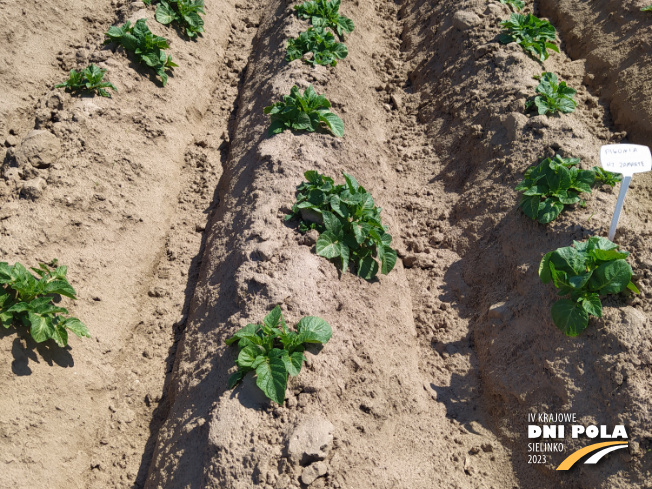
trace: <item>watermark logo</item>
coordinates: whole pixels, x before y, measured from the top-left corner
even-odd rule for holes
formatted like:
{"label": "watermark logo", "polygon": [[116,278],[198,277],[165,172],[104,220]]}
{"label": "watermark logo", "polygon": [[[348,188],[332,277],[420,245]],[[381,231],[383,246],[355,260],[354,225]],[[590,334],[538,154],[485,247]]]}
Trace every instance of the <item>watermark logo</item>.
{"label": "watermark logo", "polygon": [[556,469],[562,471],[569,470],[584,457],[589,456],[583,463],[588,465],[596,464],[608,454],[614,451],[628,447],[628,435],[624,425],[587,425],[578,423],[576,413],[542,413],[536,414],[528,413],[528,439],[538,439],[538,442],[528,442],[528,463],[543,464],[552,462],[552,454],[565,452],[565,437],[568,433],[572,439],[579,439],[583,438],[594,439],[599,438],[600,442],[589,445],[577,450],[566,457]]}

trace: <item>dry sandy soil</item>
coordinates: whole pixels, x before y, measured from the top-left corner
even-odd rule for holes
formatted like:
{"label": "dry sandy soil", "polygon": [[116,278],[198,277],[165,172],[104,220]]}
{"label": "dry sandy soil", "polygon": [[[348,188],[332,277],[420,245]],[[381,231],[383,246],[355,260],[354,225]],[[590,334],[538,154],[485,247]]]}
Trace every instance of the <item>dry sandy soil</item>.
{"label": "dry sandy soil", "polygon": [[[0,487],[9,489],[132,488],[162,489],[261,488],[419,489],[426,488],[652,488],[652,335],[650,331],[652,270],[649,174],[635,177],[615,241],[627,251],[641,294],[604,298],[605,314],[577,338],[567,338],[552,325],[548,312],[556,292],[538,281],[537,266],[543,253],[593,235],[606,235],[618,190],[602,189],[546,227],[517,212],[519,196],[513,189],[529,166],[554,153],[581,158],[583,169],[598,165],[600,145],[621,142],[646,144],[652,135],[652,15],[640,11],[642,0],[568,0],[527,2],[526,10],[550,19],[558,29],[561,51],[540,64],[515,44],[503,45],[496,40],[511,9],[493,0],[345,0],[340,11],[355,21],[356,30],[345,38],[350,55],[333,68],[284,61],[286,40],[308,27],[284,0],[211,0],[206,7],[206,34],[195,41],[154,21],[154,7],[118,0],[48,0],[22,3],[0,0],[2,31],[0,78],[0,260],[32,265],[58,257],[80,297],[68,308],[90,328],[92,339],[72,338],[68,347],[35,343],[23,329],[0,330]],[[341,171],[354,175],[374,196],[401,258],[392,272],[369,283],[315,254],[314,240],[283,220],[305,171],[314,169],[341,181]],[[290,381],[284,406],[273,405],[261,395],[250,378],[233,391],[225,389],[237,352],[223,341],[246,323],[257,322],[278,303],[291,325],[307,314],[325,318],[334,329],[333,339],[321,349],[309,349],[305,369]],[[573,411],[584,424],[626,425],[631,443],[594,466],[582,465],[562,474],[554,470],[564,457],[589,442],[567,438],[565,452],[549,454],[546,464],[528,464],[527,415]],[[346,125],[345,135],[283,133],[269,138],[263,109],[297,86],[311,85],[328,97]],[[121,49],[102,45],[109,26],[145,17],[154,33],[168,37],[177,67],[165,88]],[[524,113],[542,71],[553,71],[577,91],[578,110],[559,118]],[[74,96],[51,87],[90,62],[100,65],[119,90],[112,99]]]}

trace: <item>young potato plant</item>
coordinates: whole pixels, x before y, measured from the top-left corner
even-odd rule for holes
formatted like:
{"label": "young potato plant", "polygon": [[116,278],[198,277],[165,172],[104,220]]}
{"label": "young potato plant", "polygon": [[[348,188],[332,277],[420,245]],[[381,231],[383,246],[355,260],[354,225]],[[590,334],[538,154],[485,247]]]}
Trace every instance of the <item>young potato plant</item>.
{"label": "young potato plant", "polygon": [[172,60],[171,56],[166,54],[163,50],[169,48],[168,42],[165,38],[153,35],[146,24],[146,19],[140,19],[132,26],[128,20],[122,27],[111,26],[106,34],[108,38],[104,44],[115,42],[121,45],[128,51],[133,52],[136,56],[139,62],[153,68],[160,77],[164,87],[166,85],[168,78],[166,71],[178,66]]}
{"label": "young potato plant", "polygon": [[52,338],[58,346],[65,347],[68,342],[68,330],[80,337],[91,337],[86,327],[79,319],[72,317],[67,317],[68,310],[55,304],[54,299],[58,295],[76,299],[75,291],[66,279],[67,267],[63,266],[57,266],[57,261],[53,260],[51,266],[41,263],[39,268],[30,268],[37,276],[32,275],[21,263],[15,263],[12,267],[6,262],[0,262],[0,323],[6,328],[22,325],[28,328],[35,342],[40,343]]}
{"label": "young potato plant", "polygon": [[639,10],[644,11],[652,11],[652,5],[648,5],[650,6],[643,7]]}
{"label": "young potato plant", "polygon": [[316,243],[316,251],[318,255],[331,259],[337,259],[341,264],[342,272],[346,272],[351,262],[355,265],[358,275],[367,280],[373,279],[379,271],[383,274],[388,274],[396,264],[397,254],[390,246],[392,239],[381,222],[380,208],[375,206],[372,196],[350,175],[343,173],[346,184],[334,185],[334,180],[315,171],[308,171],[303,174],[307,181],[300,184],[297,190],[297,200],[292,209],[292,214],[286,216],[286,220],[296,218],[301,220],[300,229],[303,233],[310,229],[316,229],[321,233]]}
{"label": "young potato plant", "polygon": [[[184,29],[188,37],[192,38],[204,32],[204,22],[199,14],[205,14],[204,7],[204,0],[160,0],[155,15],[156,20],[160,23],[166,25],[174,22]],[[152,0],[144,0],[144,4],[151,4]]]}
{"label": "young potato plant", "polygon": [[283,100],[265,108],[263,113],[271,115],[271,124],[268,131],[270,135],[278,134],[287,129],[298,131],[316,132],[326,128],[335,136],[342,137],[344,133],[344,125],[342,120],[336,115],[328,111],[332,104],[322,95],[317,95],[311,85],[301,94],[297,86],[293,86],[289,96],[283,96]]}
{"label": "young potato plant", "polygon": [[342,43],[336,42],[333,34],[322,27],[311,27],[306,31],[301,33],[297,38],[288,40],[287,45],[287,53],[286,60],[289,62],[297,59],[301,59],[306,53],[313,52],[312,58],[302,58],[306,63],[314,65],[315,64],[330,66],[337,66],[337,59],[343,59],[349,54],[346,45]]}
{"label": "young potato plant", "polygon": [[499,37],[499,41],[504,44],[515,42],[519,44],[528,53],[537,58],[544,62],[549,56],[547,48],[559,53],[559,48],[550,41],[556,41],[556,31],[550,22],[538,18],[531,14],[525,15],[516,13],[512,13],[509,19],[500,23],[506,29]]}
{"label": "young potato plant", "polygon": [[500,0],[500,3],[509,5],[513,12],[514,11],[519,11],[523,9],[525,5],[523,1],[521,0]]}
{"label": "young potato plant", "polygon": [[580,202],[582,206],[584,202],[579,197],[579,193],[591,193],[591,187],[603,184],[613,185],[622,179],[621,175],[612,173],[595,166],[592,170],[581,170],[577,166],[580,160],[576,158],[564,158],[556,154],[554,158],[545,158],[539,165],[531,167],[525,172],[524,179],[515,189],[523,192],[519,207],[527,216],[544,224],[548,223],[557,218],[563,210],[565,205],[570,205]]}
{"label": "young potato plant", "polygon": [[354,24],[352,20],[344,16],[339,15],[339,9],[341,0],[310,0],[294,7],[297,13],[300,18],[309,19],[314,27],[320,27],[329,28],[336,32],[341,39],[345,31],[348,34],[354,30]]}
{"label": "young potato plant", "polygon": [[113,83],[102,80],[107,70],[102,69],[91,63],[87,68],[79,72],[73,69],[70,72],[68,80],[62,83],[55,85],[55,88],[64,88],[72,92],[81,92],[96,93],[101,96],[110,98],[111,94],[105,89],[109,88],[117,92],[117,89]]}
{"label": "young potato plant", "polygon": [[306,358],[303,353],[307,344],[326,344],[332,336],[332,330],[329,324],[319,317],[309,316],[302,318],[298,323],[294,332],[288,329],[278,304],[264,319],[263,324],[249,324],[237,332],[225,342],[228,346],[237,343],[240,350],[236,363],[238,370],[228,379],[228,389],[234,388],[248,372],[255,371],[257,385],[267,397],[280,405],[284,403],[288,374],[293,377],[298,375]]}
{"label": "young potato plant", "polygon": [[568,336],[577,336],[588,326],[589,316],[602,317],[601,295],[616,294],[628,289],[635,294],[640,292],[631,281],[632,269],[625,259],[630,253],[618,250],[618,246],[604,237],[592,237],[584,242],[573,241],[573,246],[560,248],[545,255],[539,264],[539,278],[544,283],[553,282],[561,297],[570,294],[570,298],[561,299],[555,302],[551,309],[552,318],[555,325]]}
{"label": "young potato plant", "polygon": [[564,81],[560,82],[555,74],[550,72],[544,72],[539,78],[540,82],[535,91],[539,94],[526,102],[526,110],[529,110],[535,106],[539,115],[557,114],[558,112],[565,113],[572,113],[577,105],[573,97],[577,91],[568,87]]}

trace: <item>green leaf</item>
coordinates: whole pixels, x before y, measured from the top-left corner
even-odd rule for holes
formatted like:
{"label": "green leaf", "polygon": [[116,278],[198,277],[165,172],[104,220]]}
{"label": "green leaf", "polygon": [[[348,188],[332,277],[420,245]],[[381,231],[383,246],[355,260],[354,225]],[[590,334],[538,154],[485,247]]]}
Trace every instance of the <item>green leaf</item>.
{"label": "green leaf", "polygon": [[578,275],[585,271],[585,260],[584,255],[572,247],[566,247],[555,250],[550,256],[550,262],[554,265],[555,269],[563,271],[573,275]]}
{"label": "green leaf", "polygon": [[297,330],[299,333],[299,341],[302,343],[327,343],[332,336],[332,330],[329,324],[324,320],[318,317],[312,316],[308,316],[301,319],[297,325]]}
{"label": "green leaf", "polygon": [[62,323],[67,329],[73,332],[76,336],[80,337],[91,337],[91,336],[87,328],[79,319],[73,317],[69,317]]}
{"label": "green leaf", "polygon": [[163,0],[158,6],[156,12],[155,17],[158,22],[165,25],[169,24],[176,20],[179,20],[177,14],[167,2]]}
{"label": "green leaf", "polygon": [[233,389],[243,378],[246,373],[246,372],[239,370],[238,370],[230,376],[228,380],[227,389]]}
{"label": "green leaf", "polygon": [[330,232],[326,231],[320,235],[316,243],[316,251],[318,255],[331,259],[341,256],[341,247],[337,237]]}
{"label": "green leaf", "polygon": [[257,374],[256,384],[268,398],[280,405],[282,405],[285,399],[285,393],[287,385],[287,376],[288,374],[281,356],[270,357],[256,368],[256,376]]}
{"label": "green leaf", "polygon": [[539,207],[541,201],[539,195],[535,195],[530,197],[523,197],[519,206],[526,216],[527,216],[534,220],[538,219]]}
{"label": "green leaf", "polygon": [[617,260],[601,264],[593,273],[589,285],[591,290],[599,291],[602,294],[613,294],[621,292],[626,289],[632,275],[632,270],[629,264],[623,259]]}
{"label": "green leaf", "polygon": [[333,134],[337,137],[343,137],[344,133],[344,124],[342,120],[336,115],[330,112],[321,115],[320,120],[325,123]]}
{"label": "green leaf", "polygon": [[51,321],[47,318],[29,311],[28,314],[28,318],[30,325],[30,333],[35,342],[40,343],[52,338],[55,328]]}
{"label": "green leaf", "polygon": [[378,270],[378,263],[371,256],[367,256],[362,259],[358,261],[358,275],[366,280],[370,280],[374,278],[377,274]]}
{"label": "green leaf", "polygon": [[587,314],[595,316],[601,319],[602,315],[602,305],[598,293],[591,293],[584,296],[581,300],[581,305],[584,310]]}
{"label": "green leaf", "polygon": [[226,345],[231,345],[237,342],[243,338],[249,338],[249,339],[257,337],[257,332],[260,328],[260,326],[253,324],[249,324],[243,328],[239,330],[230,338],[225,341]]}
{"label": "green leaf", "polygon": [[270,328],[274,328],[277,327],[282,317],[282,312],[280,306],[276,305],[264,318],[264,325]]}
{"label": "green leaf", "polygon": [[640,292],[636,285],[630,281],[627,285],[627,289],[636,294],[639,294]]}
{"label": "green leaf", "polygon": [[552,305],[551,312],[554,324],[567,336],[576,337],[588,326],[588,313],[576,302],[566,299],[560,299]]}
{"label": "green leaf", "polygon": [[258,356],[264,353],[261,348],[256,345],[249,345],[241,350],[236,361],[237,365],[242,368],[251,367],[254,362]]}
{"label": "green leaf", "polygon": [[538,273],[540,278],[541,282],[546,283],[550,282],[552,279],[550,268],[550,257],[553,252],[547,252],[543,257],[539,265]]}
{"label": "green leaf", "polygon": [[281,358],[289,375],[293,377],[299,375],[305,357],[302,352],[298,351],[295,352],[290,355],[287,351],[283,351]]}
{"label": "green leaf", "polygon": [[538,216],[537,217],[538,221],[543,224],[547,224],[556,218],[562,211],[564,207],[562,203],[549,198],[539,204]]}
{"label": "green leaf", "polygon": [[382,253],[378,253],[381,260],[381,273],[386,275],[393,269],[397,260],[397,252],[389,246],[386,245],[378,247],[378,251],[383,250]]}

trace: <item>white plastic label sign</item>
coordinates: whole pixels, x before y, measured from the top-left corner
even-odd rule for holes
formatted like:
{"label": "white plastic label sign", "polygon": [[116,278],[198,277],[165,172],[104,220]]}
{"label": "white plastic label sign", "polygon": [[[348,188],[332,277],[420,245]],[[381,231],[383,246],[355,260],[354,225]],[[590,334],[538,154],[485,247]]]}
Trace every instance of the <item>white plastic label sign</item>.
{"label": "white plastic label sign", "polygon": [[600,160],[603,169],[628,176],[641,172],[646,172],[652,170],[652,156],[649,147],[643,145],[627,144],[602,145],[600,152]]}

